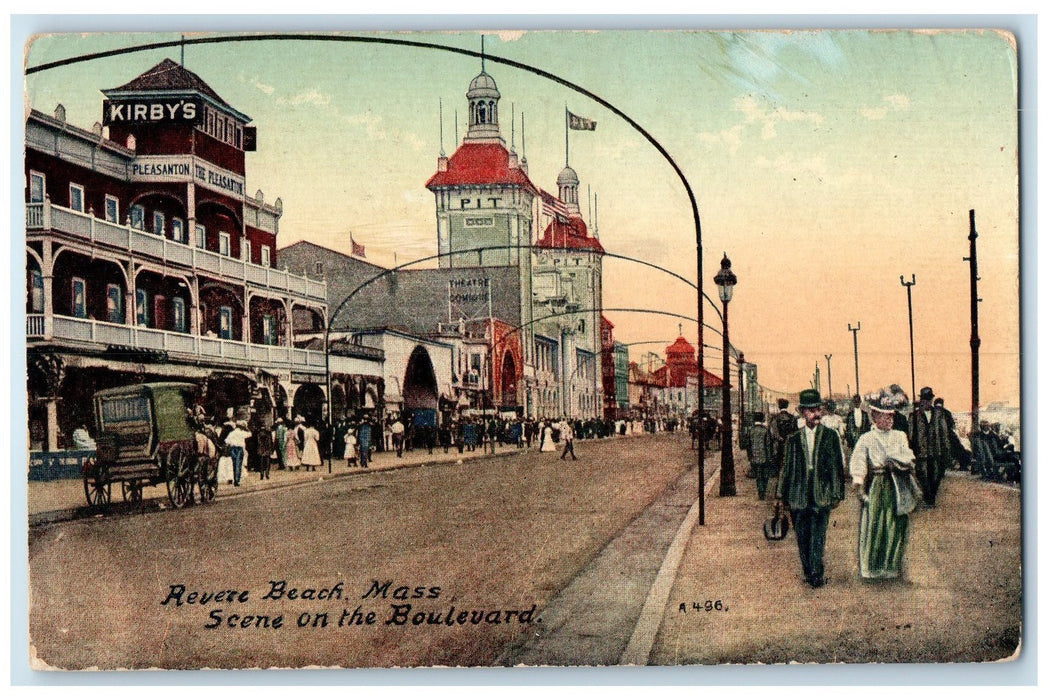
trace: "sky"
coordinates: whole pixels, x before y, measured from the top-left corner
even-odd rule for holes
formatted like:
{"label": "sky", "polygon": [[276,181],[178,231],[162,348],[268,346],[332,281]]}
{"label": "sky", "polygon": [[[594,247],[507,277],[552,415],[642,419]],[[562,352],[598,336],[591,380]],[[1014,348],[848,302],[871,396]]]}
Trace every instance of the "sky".
{"label": "sky", "polygon": [[[761,385],[791,394],[809,386],[817,363],[824,391],[855,391],[852,327],[858,324],[859,384],[864,393],[894,382],[910,388],[909,333],[905,279],[916,278],[912,293],[917,388],[928,385],[957,412],[970,407],[969,210],[975,210],[978,239],[982,403],[1019,401],[1019,274],[1017,55],[1012,35],[989,30],[765,31],[485,32],[485,52],[543,69],[584,87],[638,122],[672,156],[693,190],[701,213],[704,291],[717,299],[713,278],[725,251],[739,280],[729,310],[731,343],[757,364]],[[435,204],[424,184],[435,171],[441,144],[450,156],[465,130],[466,88],[480,69],[479,59],[427,49],[311,41],[268,41],[187,46],[184,63],[258,127],[258,150],[247,157],[247,191],[283,201],[279,246],[306,240],[348,252],[350,232],[374,263],[389,265],[436,253]],[[595,132],[571,132],[569,160],[581,179],[580,197],[597,196],[596,228],[585,202],[581,207],[608,252],[639,258],[696,279],[695,228],[685,188],[665,158],[629,124],[601,105],[549,80],[489,60],[486,68],[501,90],[500,125],[505,139],[514,142],[537,186],[552,192],[565,161],[564,108],[598,122]],[[26,105],[49,114],[61,102],[71,123],[87,128],[101,119],[101,90],[124,84],[166,57],[181,60],[177,47],[111,57],[27,76]],[[628,261],[604,260],[604,305],[696,315],[695,290],[670,276]],[[174,39],[178,33],[45,35],[25,49],[29,66],[87,53]],[[666,341],[630,347],[633,359],[669,344],[679,334],[676,318],[608,311],[620,342]],[[479,51],[479,32],[382,35]],[[706,367],[720,374],[720,352],[710,349]],[[719,328],[720,319],[707,304],[705,322]],[[697,326],[691,321],[682,332],[694,344]],[[721,338],[707,331],[706,343],[719,346]],[[521,135],[520,114],[526,119],[526,150]]]}

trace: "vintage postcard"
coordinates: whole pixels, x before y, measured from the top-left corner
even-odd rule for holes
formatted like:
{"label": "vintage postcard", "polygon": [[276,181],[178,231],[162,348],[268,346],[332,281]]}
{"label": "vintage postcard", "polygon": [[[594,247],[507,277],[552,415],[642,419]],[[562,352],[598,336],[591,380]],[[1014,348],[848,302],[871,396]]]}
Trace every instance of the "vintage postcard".
{"label": "vintage postcard", "polygon": [[39,34],[24,46],[25,336],[30,667],[38,671],[452,667],[700,666],[725,664],[1016,663],[1023,655],[1022,471],[1020,350],[1019,43],[1009,30],[985,29],[135,33]]}

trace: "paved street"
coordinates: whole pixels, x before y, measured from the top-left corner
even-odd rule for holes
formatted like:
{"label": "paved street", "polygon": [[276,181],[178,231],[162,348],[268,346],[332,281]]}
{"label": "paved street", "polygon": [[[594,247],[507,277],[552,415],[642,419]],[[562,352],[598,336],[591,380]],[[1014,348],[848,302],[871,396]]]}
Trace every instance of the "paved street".
{"label": "paved street", "polygon": [[[579,461],[561,462],[554,453],[507,454],[490,458],[355,475],[221,499],[208,507],[76,520],[32,528],[30,535],[31,606],[30,635],[40,661],[62,668],[130,666],[176,668],[258,666],[484,665],[494,663],[503,647],[540,624],[546,603],[685,471],[693,457],[682,434],[663,435],[578,443]],[[275,580],[299,590],[295,600],[265,598]],[[364,599],[374,580],[391,586]],[[413,624],[419,611],[441,624]],[[317,614],[327,612],[327,626],[316,626]],[[220,603],[202,597],[222,591]]]}
{"label": "paved street", "polygon": [[[35,527],[30,531],[31,636],[41,661],[64,668],[244,666],[244,658],[261,667],[285,666],[709,664],[716,663],[975,661],[1005,659],[1016,649],[1021,614],[1020,492],[950,472],[936,508],[914,514],[903,582],[871,584],[858,580],[855,547],[857,504],[850,498],[835,511],[827,546],[828,586],[815,592],[801,581],[794,538],[769,544],[760,533],[771,503],[757,501],[743,459],[738,465],[738,497],[716,497],[718,453],[709,456],[706,526],[692,526],[697,479],[684,435],[661,435],[579,443],[580,462],[560,462],[554,453],[509,453],[458,462],[458,455],[425,455],[428,466],[330,476],[276,475],[278,488],[259,490],[257,481],[207,507],[90,518]],[[274,581],[287,580],[284,596],[266,599]],[[220,603],[190,599],[229,590]],[[327,626],[314,627],[317,612],[328,612]],[[400,463],[411,464],[424,457],[416,452]],[[88,649],[75,639],[99,640]]]}

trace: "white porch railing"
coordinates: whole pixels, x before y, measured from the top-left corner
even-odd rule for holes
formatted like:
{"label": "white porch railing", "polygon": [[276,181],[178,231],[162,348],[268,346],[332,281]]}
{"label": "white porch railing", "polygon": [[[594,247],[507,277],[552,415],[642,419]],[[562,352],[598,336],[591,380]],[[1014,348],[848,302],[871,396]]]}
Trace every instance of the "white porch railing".
{"label": "white porch railing", "polygon": [[26,230],[55,230],[74,235],[89,241],[156,258],[166,263],[192,268],[210,274],[233,279],[261,288],[287,292],[308,297],[315,301],[326,302],[327,296],[326,283],[281,270],[258,265],[186,244],[180,243],[155,234],[96,218],[89,214],[43,202],[26,204]]}
{"label": "white porch railing", "polygon": [[41,337],[45,335],[45,327],[44,316],[40,314],[31,314],[26,316],[26,337]]}
{"label": "white porch railing", "polygon": [[[325,365],[324,353],[320,351],[247,343],[238,341],[194,335],[58,315],[53,317],[53,338],[131,347],[142,350],[165,351],[199,356],[201,360],[232,360],[251,365],[269,367],[279,366],[294,369],[322,369]],[[27,320],[27,336],[44,337],[44,315],[28,315]]]}

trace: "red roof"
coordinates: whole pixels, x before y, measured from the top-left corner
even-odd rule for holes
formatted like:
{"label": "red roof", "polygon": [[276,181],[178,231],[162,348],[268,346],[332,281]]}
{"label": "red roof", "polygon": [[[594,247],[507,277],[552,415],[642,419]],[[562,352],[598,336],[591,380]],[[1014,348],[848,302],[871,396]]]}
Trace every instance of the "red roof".
{"label": "red roof", "polygon": [[538,190],[522,169],[509,167],[509,151],[500,143],[467,143],[461,145],[449,159],[446,171],[437,171],[425,185],[430,189],[447,186],[500,184],[520,186],[537,194]]}
{"label": "red roof", "polygon": [[588,231],[585,223],[581,218],[573,217],[566,220],[556,216],[550,223],[543,236],[537,243],[537,247],[548,248],[579,249],[591,250],[601,253],[605,252],[598,239],[588,236]]}
{"label": "red roof", "polygon": [[[704,385],[705,388],[719,388],[723,386],[723,382],[721,378],[704,369],[705,380]],[[668,364],[653,372],[657,384],[661,386],[668,386],[668,378],[667,373],[669,369]],[[687,370],[687,377],[697,377],[698,373],[697,367],[689,367]]]}
{"label": "red roof", "polygon": [[682,335],[671,345],[666,348],[666,354],[694,354],[695,349]]}

